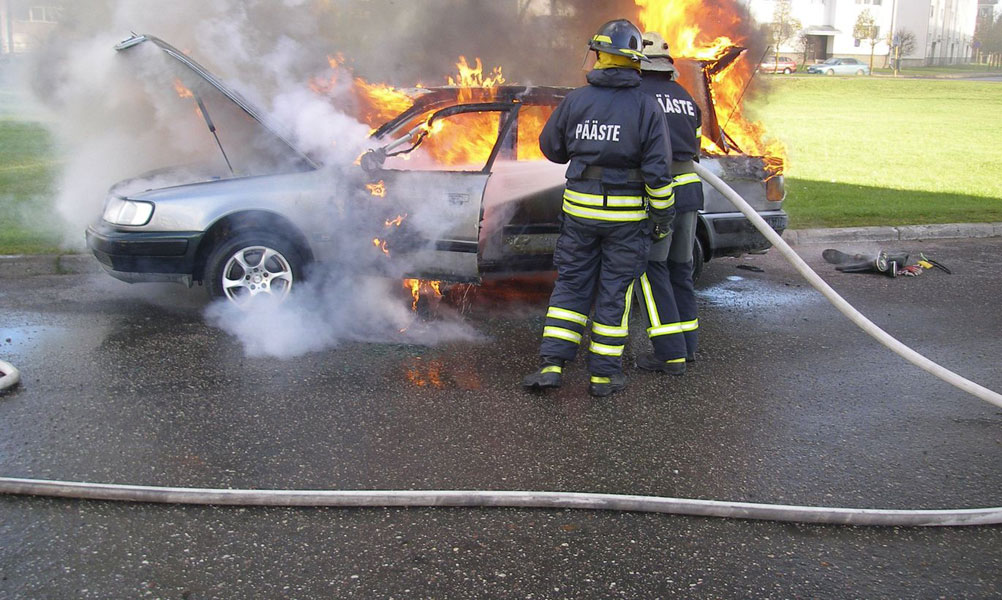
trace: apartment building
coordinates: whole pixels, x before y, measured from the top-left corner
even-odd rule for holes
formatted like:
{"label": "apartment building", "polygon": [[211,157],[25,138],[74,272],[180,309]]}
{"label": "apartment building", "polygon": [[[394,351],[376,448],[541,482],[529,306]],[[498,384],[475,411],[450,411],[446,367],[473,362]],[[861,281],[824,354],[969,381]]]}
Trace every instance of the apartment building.
{"label": "apartment building", "polygon": [[[888,34],[892,32],[909,33],[913,36],[912,49],[901,56],[903,65],[909,66],[955,64],[969,62],[973,54],[972,43],[978,11],[985,0],[880,0],[791,0],[791,13],[802,25],[806,44],[795,38],[787,42],[780,48],[781,52],[805,59],[809,62],[820,61],[832,56],[849,56],[869,60],[871,47],[867,39],[857,40],[852,33],[860,13],[867,9],[872,16],[878,29],[879,40],[872,53],[882,61],[889,54]],[[777,0],[743,0],[758,23],[766,24],[773,21]]]}

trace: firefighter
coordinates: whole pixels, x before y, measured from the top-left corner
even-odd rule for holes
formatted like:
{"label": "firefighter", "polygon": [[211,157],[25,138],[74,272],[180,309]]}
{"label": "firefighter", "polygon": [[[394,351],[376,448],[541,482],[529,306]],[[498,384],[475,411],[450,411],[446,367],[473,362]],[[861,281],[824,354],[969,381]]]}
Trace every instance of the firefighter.
{"label": "firefighter", "polygon": [[553,254],[558,276],[548,305],[540,350],[541,368],[524,379],[523,385],[529,388],[559,388],[564,362],[574,359],[585,335],[592,308],[588,364],[590,375],[589,394],[602,398],[626,387],[622,366],[633,283],[644,270],[652,237],[664,238],[670,230],[674,204],[669,166],[671,150],[663,112],[654,98],[640,91],[643,34],[631,22],[621,19],[605,23],[590,41],[588,56],[594,51],[595,66],[587,75],[588,85],[571,91],[549,118],[540,135],[540,148],[549,161],[568,164],[561,219],[561,231]]}
{"label": "firefighter", "polygon": [[658,33],[648,32],[644,34],[645,54],[649,61],[643,64],[643,78],[640,89],[655,99],[665,114],[671,141],[671,168],[676,212],[671,236],[653,246],[645,274],[640,279],[638,294],[647,317],[648,329],[654,352],[637,356],[636,363],[639,368],[679,375],[685,374],[686,362],[695,359],[698,326],[697,309],[692,280],[693,252],[697,213],[703,206],[702,184],[692,165],[699,159],[701,127],[701,110],[690,94],[677,81],[677,71],[667,43]]}

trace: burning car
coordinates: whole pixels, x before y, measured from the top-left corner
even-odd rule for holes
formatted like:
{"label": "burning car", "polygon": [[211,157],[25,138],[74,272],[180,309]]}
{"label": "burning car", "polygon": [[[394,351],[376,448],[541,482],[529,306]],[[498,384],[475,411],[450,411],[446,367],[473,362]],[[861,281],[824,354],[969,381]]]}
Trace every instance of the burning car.
{"label": "burning car", "polygon": [[[308,264],[350,261],[361,268],[378,267],[391,276],[424,278],[453,282],[476,282],[486,277],[552,269],[552,255],[559,228],[565,167],[547,162],[538,148],[538,132],[570,88],[501,85],[488,88],[450,86],[415,90],[409,106],[371,132],[371,148],[354,164],[327,164],[294,145],[251,104],[179,50],[154,37],[138,35],[115,46],[121,53],[154,46],[166,55],[186,96],[192,100],[222,155],[216,167],[200,172],[166,170],[116,184],[110,190],[101,219],[86,230],[88,246],[110,275],[128,282],[167,281],[205,285],[211,295],[241,303],[260,293],[283,296],[304,277]],[[677,59],[682,79],[704,111],[703,133],[712,147],[729,150],[731,155],[704,155],[701,162],[742,194],[779,233],[786,227],[783,179],[764,159],[741,154],[718,122],[710,89],[711,76],[739,55],[737,50],[715,62]],[[770,243],[713,188],[705,187],[706,205],[699,218],[695,247],[696,275],[710,258],[768,249]],[[365,240],[365,260],[359,260],[361,249],[344,239]],[[350,223],[351,236],[336,233]]]}

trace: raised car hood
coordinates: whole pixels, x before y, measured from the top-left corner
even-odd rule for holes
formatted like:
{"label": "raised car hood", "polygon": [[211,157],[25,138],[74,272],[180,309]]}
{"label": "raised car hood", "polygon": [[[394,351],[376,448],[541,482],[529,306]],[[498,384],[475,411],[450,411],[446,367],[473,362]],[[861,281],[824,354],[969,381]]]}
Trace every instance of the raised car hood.
{"label": "raised car hood", "polygon": [[[171,75],[183,86],[181,93],[190,94],[192,102],[198,108],[198,117],[203,120],[208,131],[207,140],[219,148],[220,163],[233,175],[254,175],[314,169],[318,166],[272,126],[268,124],[264,114],[236,92],[230,89],[203,67],[174,47],[155,37],[147,35],[134,35],[115,46],[116,51],[141,54],[136,48],[149,47],[148,43],[160,48],[166,56]],[[170,89],[168,93],[179,93],[177,89]]]}

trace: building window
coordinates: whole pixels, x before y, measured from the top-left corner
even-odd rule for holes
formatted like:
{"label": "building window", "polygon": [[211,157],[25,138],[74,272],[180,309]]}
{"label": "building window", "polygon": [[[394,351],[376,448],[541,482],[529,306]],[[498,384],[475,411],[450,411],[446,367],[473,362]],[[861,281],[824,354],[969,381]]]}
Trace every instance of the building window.
{"label": "building window", "polygon": [[38,22],[53,23],[58,22],[59,18],[60,8],[53,6],[31,6],[28,11],[27,20],[33,22]]}

